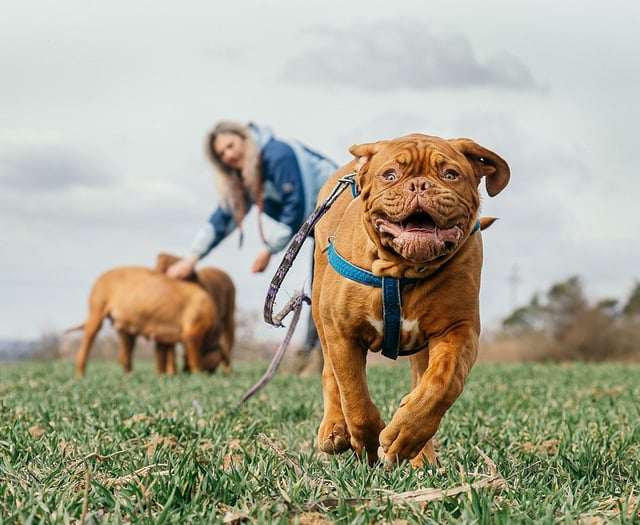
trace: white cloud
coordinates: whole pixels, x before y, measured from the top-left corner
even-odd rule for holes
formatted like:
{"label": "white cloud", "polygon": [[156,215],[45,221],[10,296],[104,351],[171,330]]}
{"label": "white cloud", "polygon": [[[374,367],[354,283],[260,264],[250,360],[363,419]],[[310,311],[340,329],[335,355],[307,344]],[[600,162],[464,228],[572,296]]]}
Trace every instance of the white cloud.
{"label": "white cloud", "polygon": [[0,145],[0,180],[5,191],[15,189],[28,192],[49,193],[59,193],[71,187],[107,187],[116,185],[119,181],[102,165],[97,163],[96,159],[87,153],[67,149],[58,145],[50,144],[28,145],[22,144],[19,149],[8,149]]}
{"label": "white cloud", "polygon": [[458,89],[471,87],[488,86],[510,89],[537,89],[535,80],[524,64],[514,56],[504,53],[484,61],[478,59],[468,39],[462,34],[437,34],[422,22],[405,19],[392,19],[375,22],[357,22],[348,30],[320,29],[314,31],[323,43],[295,57],[287,63],[281,77],[287,81],[305,84],[336,84],[376,91],[384,91],[410,88],[417,89]]}

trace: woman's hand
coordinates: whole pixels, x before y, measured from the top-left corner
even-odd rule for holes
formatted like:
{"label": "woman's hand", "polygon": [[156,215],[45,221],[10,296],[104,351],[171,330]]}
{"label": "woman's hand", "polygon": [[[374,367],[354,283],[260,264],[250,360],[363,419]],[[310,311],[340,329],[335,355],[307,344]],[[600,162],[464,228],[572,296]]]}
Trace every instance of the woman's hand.
{"label": "woman's hand", "polygon": [[195,265],[198,261],[197,257],[193,256],[189,256],[178,261],[171,265],[166,271],[167,276],[174,279],[186,279],[194,270]]}
{"label": "woman's hand", "polygon": [[271,256],[272,255],[266,250],[259,253],[255,259],[252,268],[252,272],[255,273],[263,272],[267,267],[269,263]]}

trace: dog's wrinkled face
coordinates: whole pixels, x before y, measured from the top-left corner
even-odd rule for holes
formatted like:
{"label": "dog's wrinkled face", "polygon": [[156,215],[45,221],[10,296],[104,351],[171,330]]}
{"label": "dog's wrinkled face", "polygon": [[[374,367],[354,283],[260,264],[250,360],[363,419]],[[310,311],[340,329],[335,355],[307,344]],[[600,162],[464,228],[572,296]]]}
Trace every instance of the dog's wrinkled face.
{"label": "dog's wrinkled face", "polygon": [[412,135],[395,140],[355,146],[350,151],[361,159],[359,180],[365,205],[365,226],[371,238],[381,249],[417,265],[443,261],[454,253],[474,227],[479,206],[478,185],[482,176],[487,176],[487,191],[493,196],[508,184],[509,168],[500,157],[467,139],[446,140],[422,135]]}

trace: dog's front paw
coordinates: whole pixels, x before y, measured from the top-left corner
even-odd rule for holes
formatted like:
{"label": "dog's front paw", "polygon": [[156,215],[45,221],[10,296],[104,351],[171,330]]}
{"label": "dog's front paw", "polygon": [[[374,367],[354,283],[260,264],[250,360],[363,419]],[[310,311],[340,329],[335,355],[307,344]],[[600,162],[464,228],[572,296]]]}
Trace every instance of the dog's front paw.
{"label": "dog's front paw", "polygon": [[409,414],[401,408],[391,422],[380,434],[380,446],[378,454],[383,463],[388,466],[394,466],[405,460],[410,460],[413,466],[421,466],[426,462],[436,465],[437,461],[431,437],[435,433],[436,425],[432,433],[428,430],[430,426],[425,422],[419,424],[420,418],[415,415]]}
{"label": "dog's front paw", "polygon": [[350,438],[345,422],[338,422],[336,423],[326,423],[321,424],[318,436],[319,449],[329,454],[339,454],[351,449]]}
{"label": "dog's front paw", "polygon": [[[437,466],[438,462],[437,458],[437,454],[434,448],[433,439],[430,439],[418,454],[410,460],[411,465],[417,468],[421,468],[425,465]],[[385,468],[394,468],[404,461],[398,455],[392,456],[386,452],[384,447],[380,446],[378,449],[378,455],[379,459]]]}
{"label": "dog's front paw", "polygon": [[379,460],[385,468],[390,469],[397,466],[401,462],[400,458],[391,456],[387,454],[385,449],[382,445],[378,447],[377,455]]}

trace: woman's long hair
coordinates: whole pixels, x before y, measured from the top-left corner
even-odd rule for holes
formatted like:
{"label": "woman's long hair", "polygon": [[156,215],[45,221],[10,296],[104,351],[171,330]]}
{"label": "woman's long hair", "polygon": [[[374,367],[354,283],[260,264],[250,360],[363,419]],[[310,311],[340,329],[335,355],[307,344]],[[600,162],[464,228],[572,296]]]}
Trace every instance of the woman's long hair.
{"label": "woman's long hair", "polygon": [[[262,179],[260,167],[260,152],[249,127],[245,125],[229,121],[220,121],[206,137],[205,149],[208,157],[214,166],[222,204],[234,215],[239,229],[242,235],[242,222],[246,214],[248,201],[256,202],[261,211],[262,189]],[[214,145],[216,138],[223,133],[232,133],[242,138],[245,142],[244,166],[242,171],[233,168],[223,163],[215,150]]]}

